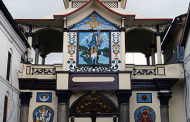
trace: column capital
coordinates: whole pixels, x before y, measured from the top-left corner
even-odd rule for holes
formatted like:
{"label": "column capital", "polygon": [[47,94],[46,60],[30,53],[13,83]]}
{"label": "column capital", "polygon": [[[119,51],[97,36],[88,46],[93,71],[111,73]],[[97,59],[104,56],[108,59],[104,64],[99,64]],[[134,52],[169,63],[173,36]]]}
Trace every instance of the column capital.
{"label": "column capital", "polygon": [[125,32],[126,30],[126,28],[125,27],[121,27],[119,30],[122,32]]}
{"label": "column capital", "polygon": [[164,92],[158,92],[158,98],[160,101],[160,105],[163,106],[168,106],[169,100],[172,96],[172,92],[162,93]]}
{"label": "column capital", "polygon": [[73,93],[69,90],[63,90],[61,91],[56,91],[56,95],[58,98],[58,103],[68,103],[68,101],[70,98],[72,94]]}
{"label": "column capital", "polygon": [[149,54],[146,54],[145,57],[148,58],[152,55]]}
{"label": "column capital", "polygon": [[132,94],[132,91],[130,90],[117,90],[116,93],[116,95],[118,99],[119,104],[125,103],[129,103],[129,100]]}
{"label": "column capital", "polygon": [[43,58],[46,58],[48,56],[44,54],[39,55]]}
{"label": "column capital", "polygon": [[27,37],[33,37],[32,28],[31,24],[29,27],[29,32],[27,32],[25,33],[29,36]]}
{"label": "column capital", "polygon": [[36,48],[40,49],[40,45],[37,44],[32,46],[35,48]]}
{"label": "column capital", "polygon": [[26,32],[26,35],[29,37],[33,37],[34,34],[31,32]]}
{"label": "column capital", "polygon": [[162,32],[155,32],[155,36],[158,37],[156,36],[161,36]]}
{"label": "column capital", "polygon": [[64,32],[68,32],[70,30],[66,28],[63,28],[62,31]]}
{"label": "column capital", "polygon": [[20,92],[20,93],[19,97],[21,101],[21,105],[25,105],[29,106],[31,97],[32,97],[32,92]]}

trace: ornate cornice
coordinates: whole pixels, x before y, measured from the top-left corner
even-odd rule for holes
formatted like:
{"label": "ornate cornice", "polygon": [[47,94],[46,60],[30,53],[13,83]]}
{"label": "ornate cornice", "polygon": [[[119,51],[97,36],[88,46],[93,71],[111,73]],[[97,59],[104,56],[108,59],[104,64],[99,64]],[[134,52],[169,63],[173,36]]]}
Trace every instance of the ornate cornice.
{"label": "ornate cornice", "polygon": [[119,104],[128,103],[129,103],[129,100],[132,94],[132,91],[130,90],[118,90],[117,92],[116,90],[116,95],[118,98],[118,100]]}
{"label": "ornate cornice", "polygon": [[172,97],[172,92],[162,93],[163,92],[158,92],[158,98],[160,101],[160,105],[163,106],[168,106],[169,99]]}
{"label": "ornate cornice", "polygon": [[32,97],[32,92],[20,92],[20,93],[19,97],[21,101],[21,105],[25,105],[29,106],[31,97]]}
{"label": "ornate cornice", "polygon": [[56,95],[58,98],[58,103],[68,103],[68,101],[70,98],[72,94],[72,92],[68,90],[64,90],[62,91],[56,91]]}

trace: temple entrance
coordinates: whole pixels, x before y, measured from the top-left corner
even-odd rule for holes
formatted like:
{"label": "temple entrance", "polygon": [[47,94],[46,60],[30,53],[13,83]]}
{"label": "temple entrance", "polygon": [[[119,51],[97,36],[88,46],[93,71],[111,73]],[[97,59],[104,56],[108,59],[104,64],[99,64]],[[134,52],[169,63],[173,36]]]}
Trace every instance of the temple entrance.
{"label": "temple entrance", "polygon": [[92,121],[92,122],[96,122],[96,118],[99,117],[110,117],[117,116],[118,114],[118,109],[114,102],[107,97],[101,94],[97,93],[93,93],[91,94],[87,94],[82,96],[75,101],[72,105],[70,109],[70,116],[79,117],[90,117]]}

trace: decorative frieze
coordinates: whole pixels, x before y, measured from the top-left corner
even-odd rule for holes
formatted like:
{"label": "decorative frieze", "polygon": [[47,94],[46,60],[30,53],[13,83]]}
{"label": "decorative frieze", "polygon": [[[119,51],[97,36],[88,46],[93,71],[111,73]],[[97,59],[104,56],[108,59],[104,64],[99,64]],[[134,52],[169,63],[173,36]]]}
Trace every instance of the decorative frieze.
{"label": "decorative frieze", "polygon": [[133,75],[156,75],[156,68],[152,69],[138,69],[134,68],[132,72]]}
{"label": "decorative frieze", "polygon": [[32,68],[32,75],[54,75],[55,73],[55,68]]}

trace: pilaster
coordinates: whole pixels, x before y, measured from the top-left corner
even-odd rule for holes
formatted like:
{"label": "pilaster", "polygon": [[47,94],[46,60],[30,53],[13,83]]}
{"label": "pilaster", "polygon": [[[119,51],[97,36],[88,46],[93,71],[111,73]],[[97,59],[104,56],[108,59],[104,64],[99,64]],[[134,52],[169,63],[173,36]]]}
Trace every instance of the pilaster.
{"label": "pilaster", "polygon": [[67,45],[68,47],[68,34],[67,23],[67,19],[65,16],[63,19],[63,71],[67,71],[67,54],[68,50],[67,52],[68,48]]}
{"label": "pilaster", "polygon": [[116,93],[117,99],[118,97],[119,109],[119,122],[129,122],[130,118],[129,120],[129,100],[132,94],[132,91],[130,90],[118,90]]}
{"label": "pilaster", "polygon": [[19,96],[20,100],[21,100],[21,104],[20,117],[20,122],[28,122],[29,110],[29,108],[30,100],[32,96],[32,92],[21,92]]}
{"label": "pilaster", "polygon": [[161,122],[169,122],[169,105],[168,107],[169,100],[172,96],[172,93],[171,92],[161,93],[163,92],[158,92],[158,98],[160,101],[160,110],[161,118]]}
{"label": "pilaster", "polygon": [[120,28],[121,34],[121,70],[124,71],[125,71],[125,29],[126,31],[125,26],[125,17],[122,17],[121,20],[121,30]]}
{"label": "pilaster", "polygon": [[69,106],[68,102],[72,94],[72,92],[68,90],[63,90],[65,91],[56,91],[56,95],[58,98],[58,120],[57,118],[58,122],[69,122],[69,109],[68,105]]}

